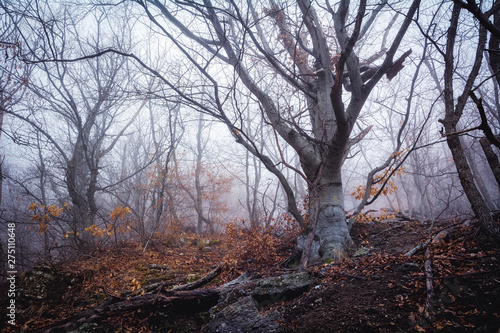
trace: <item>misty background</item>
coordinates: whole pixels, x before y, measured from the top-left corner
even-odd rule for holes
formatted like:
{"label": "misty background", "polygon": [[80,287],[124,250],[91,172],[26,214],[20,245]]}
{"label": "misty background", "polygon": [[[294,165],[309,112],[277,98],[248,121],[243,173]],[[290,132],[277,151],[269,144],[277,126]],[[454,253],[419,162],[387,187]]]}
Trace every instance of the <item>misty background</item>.
{"label": "misty background", "polygon": [[[193,39],[191,33],[210,39],[210,34],[197,15],[196,6],[177,8],[174,3],[164,3],[172,15],[190,29],[186,32],[148,1],[153,17],[147,15],[140,1],[111,2],[31,1],[2,1],[0,8],[0,127],[1,196],[0,211],[2,246],[5,254],[7,223],[15,222],[18,270],[25,269],[39,261],[67,259],[90,248],[134,240],[147,247],[154,239],[189,231],[202,234],[224,232],[227,223],[234,222],[248,228],[284,223],[300,228],[288,212],[288,197],[278,179],[242,141],[269,157],[291,187],[301,213],[307,214],[308,187],[297,152],[276,132],[258,99],[240,81],[236,70],[203,48],[204,41]],[[429,220],[474,217],[447,142],[443,122],[445,114],[444,50],[453,1],[424,1],[400,44],[395,60],[411,49],[395,77],[383,76],[368,97],[350,134],[350,145],[342,159],[342,183],[344,206],[348,219],[361,214],[401,213],[410,219]],[[314,135],[305,97],[270,65],[240,27],[231,22],[229,13],[224,26],[253,78],[274,100],[286,119],[309,136]],[[478,104],[469,99],[457,124],[458,136],[474,182],[492,215],[500,209],[499,187],[485,154],[487,148],[498,156],[498,148],[484,141]],[[366,21],[374,11],[373,22],[356,43],[355,51],[361,61],[380,66],[391,39],[396,36],[410,1],[391,1],[380,10],[375,3],[367,5]],[[480,23],[468,11],[462,10],[455,45],[453,81],[456,97],[462,92],[475,61]],[[290,0],[254,4],[258,18],[247,17],[253,30],[268,36],[283,67],[292,69],[298,61],[278,51],[284,42],[270,12],[271,3],[280,8],[300,36],[300,12]],[[496,136],[500,127],[500,106],[496,68],[492,68],[486,49],[474,85],[474,93],[481,98],[489,127]],[[335,29],[321,3],[314,3],[326,36],[334,43]],[[353,30],[356,12],[354,4],[346,19]],[[352,98],[346,78],[342,97],[346,103]],[[233,9],[223,1],[216,4],[222,8]],[[240,3],[241,9],[250,11],[246,3]],[[304,35],[302,43],[312,42]],[[368,181],[370,195],[365,196]]]}

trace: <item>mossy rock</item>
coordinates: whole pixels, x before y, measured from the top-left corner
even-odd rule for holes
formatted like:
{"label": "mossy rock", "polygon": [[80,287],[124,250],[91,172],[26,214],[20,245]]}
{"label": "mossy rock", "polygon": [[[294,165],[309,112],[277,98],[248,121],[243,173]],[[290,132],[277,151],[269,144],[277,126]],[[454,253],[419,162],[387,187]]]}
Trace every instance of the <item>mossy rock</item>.
{"label": "mossy rock", "polygon": [[353,257],[361,257],[366,255],[370,253],[371,251],[371,249],[367,247],[360,247],[353,255]]}
{"label": "mossy rock", "polygon": [[200,275],[196,274],[188,274],[186,278],[187,283],[191,283],[196,281],[200,279],[201,277]]}
{"label": "mossy rock", "polygon": [[163,281],[166,281],[174,279],[179,275],[174,272],[165,272],[163,273],[156,270],[151,270],[146,273],[143,277],[140,283],[144,286],[155,283]]}
{"label": "mossy rock", "polygon": [[219,246],[221,243],[221,241],[216,239],[217,240],[202,239],[197,242],[197,244],[198,248],[203,251],[205,252],[209,252],[213,250],[213,247]]}
{"label": "mossy rock", "polygon": [[196,238],[192,237],[186,237],[185,245],[188,246],[193,246],[197,244]]}
{"label": "mossy rock", "polygon": [[213,248],[209,246],[205,246],[205,247],[200,248],[200,251],[205,253],[208,252],[212,252],[213,250]]}
{"label": "mossy rock", "polygon": [[28,302],[39,301],[47,305],[59,303],[62,299],[62,297],[73,285],[77,285],[81,283],[83,278],[73,275],[61,272],[51,266],[43,264],[40,264],[35,266],[29,271],[24,274],[19,286],[19,292],[21,299],[27,300]]}
{"label": "mossy rock", "polygon": [[254,288],[250,293],[258,304],[259,308],[276,303],[280,303],[284,301],[292,299],[296,297],[309,289],[309,288],[315,281],[313,276],[307,272],[301,272],[299,273],[287,274],[276,277],[263,278],[257,281]]}
{"label": "mossy rock", "polygon": [[208,244],[208,246],[214,247],[212,246],[217,246],[221,245],[221,240],[217,239],[215,240],[210,240]]}
{"label": "mossy rock", "polygon": [[226,291],[222,291],[220,295],[219,301],[217,305],[211,308],[209,312],[212,317],[214,317],[221,311],[229,305],[233,304],[239,300],[244,297],[249,296],[247,292],[242,289],[237,288],[235,289],[231,289]]}
{"label": "mossy rock", "polygon": [[210,240],[206,239],[202,239],[198,241],[197,244],[198,247],[204,247],[209,246],[210,242]]}

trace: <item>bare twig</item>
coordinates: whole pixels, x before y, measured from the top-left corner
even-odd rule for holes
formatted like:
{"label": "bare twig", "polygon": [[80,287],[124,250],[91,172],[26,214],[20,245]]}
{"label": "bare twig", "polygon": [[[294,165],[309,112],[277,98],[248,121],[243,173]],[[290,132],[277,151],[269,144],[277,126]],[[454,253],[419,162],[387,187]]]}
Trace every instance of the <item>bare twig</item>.
{"label": "bare twig", "polygon": [[208,273],[200,279],[191,283],[186,284],[175,287],[169,290],[173,292],[187,290],[192,290],[202,286],[203,285],[209,282],[219,275],[221,272],[221,268],[222,267],[218,266],[217,267]]}
{"label": "bare twig", "polygon": [[429,239],[424,242],[421,242],[416,246],[406,253],[405,254],[406,257],[411,257],[416,253],[421,250],[427,248],[428,244],[430,243],[431,239]]}

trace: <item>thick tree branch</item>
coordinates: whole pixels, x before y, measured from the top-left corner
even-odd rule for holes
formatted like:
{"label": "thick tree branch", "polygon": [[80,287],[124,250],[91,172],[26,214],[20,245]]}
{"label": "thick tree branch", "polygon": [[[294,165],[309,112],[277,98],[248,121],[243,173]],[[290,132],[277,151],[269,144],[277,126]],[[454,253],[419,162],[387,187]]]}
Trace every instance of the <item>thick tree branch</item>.
{"label": "thick tree branch", "polygon": [[488,140],[497,147],[500,148],[500,142],[496,136],[493,133],[488,123],[485,111],[482,103],[482,99],[477,97],[474,93],[475,92],[471,91],[470,94],[471,99],[473,100],[477,107],[480,114],[481,122],[480,126],[478,128],[482,130]]}
{"label": "thick tree branch", "polygon": [[369,81],[365,85],[363,90],[364,94],[368,95],[377,83],[381,78],[393,65],[393,58],[395,54],[398,49],[403,38],[407,31],[420,4],[420,0],[414,0],[411,5],[407,13],[402,25],[393,41],[393,42],[387,53],[386,57],[383,62],[379,69]]}
{"label": "thick tree branch", "polygon": [[483,26],[492,34],[497,38],[500,39],[500,29],[490,22],[489,18],[493,13],[500,9],[500,3],[495,4],[487,13],[483,13],[477,5],[474,0],[467,0],[467,3],[465,3],[461,0],[453,0],[454,3],[467,10],[477,18],[481,24]]}

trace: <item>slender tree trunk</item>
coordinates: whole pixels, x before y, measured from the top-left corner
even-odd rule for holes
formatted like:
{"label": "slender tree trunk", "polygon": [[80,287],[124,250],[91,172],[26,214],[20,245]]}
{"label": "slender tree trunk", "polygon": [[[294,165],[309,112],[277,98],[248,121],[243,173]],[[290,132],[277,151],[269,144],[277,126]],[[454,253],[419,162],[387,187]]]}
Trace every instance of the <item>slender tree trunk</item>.
{"label": "slender tree trunk", "polygon": [[[89,173],[88,166],[85,158],[85,154],[83,144],[79,138],[76,143],[72,159],[68,163],[66,169],[66,184],[72,203],[73,226],[75,245],[81,250],[87,250],[93,243],[93,236],[84,230],[93,224],[95,212],[91,212],[90,204],[96,205],[93,196],[96,190],[91,188],[88,177],[97,177],[95,169],[92,176]],[[88,202],[90,197],[92,202]]]}
{"label": "slender tree trunk", "polygon": [[493,150],[491,146],[491,142],[485,137],[484,137],[480,139],[480,143],[483,151],[487,159],[489,165],[494,175],[496,181],[500,191],[500,163],[498,157]]}
{"label": "slender tree trunk", "polygon": [[494,210],[494,204],[489,192],[488,188],[484,182],[473,155],[469,149],[467,149],[466,154],[466,158],[474,178],[476,185],[479,191],[484,199],[487,206],[490,210]]}
{"label": "slender tree trunk", "polygon": [[[500,41],[495,35],[491,34],[488,48],[490,64],[491,68],[493,71],[498,84],[500,85],[500,56],[499,52],[500,46]],[[498,28],[500,28],[500,12],[497,10],[493,15],[493,24]],[[493,5],[497,5],[499,1],[495,0]]]}
{"label": "slender tree trunk", "polygon": [[255,156],[251,159],[254,167],[254,184],[252,185],[250,181],[251,176],[250,169],[250,152],[246,149],[245,156],[245,176],[246,202],[246,208],[248,212],[249,219],[251,226],[257,226],[258,221],[257,212],[257,203],[256,199],[259,179]]}
{"label": "slender tree trunk", "polygon": [[99,159],[97,158],[91,161],[90,174],[89,181],[86,193],[88,208],[88,219],[87,223],[90,225],[94,223],[98,210],[95,196],[97,191],[97,179],[99,172]]}
{"label": "slender tree trunk", "polygon": [[460,7],[455,2],[453,9],[448,32],[445,59],[445,66],[444,77],[445,87],[444,91],[445,111],[445,118],[439,121],[444,125],[447,144],[452,154],[455,166],[463,189],[471,205],[473,211],[479,221],[485,230],[500,243],[500,226],[496,225],[491,216],[488,208],[474,181],[473,175],[467,161],[465,153],[457,133],[457,125],[460,119],[468,97],[478,73],[481,64],[484,46],[486,42],[486,30],[482,25],[480,29],[476,54],[475,62],[468,77],[463,91],[455,104],[453,84],[453,74],[455,69],[454,56],[454,52],[457,29],[460,13]]}
{"label": "slender tree trunk", "polygon": [[[1,139],[2,128],[3,130],[4,109],[5,105],[3,101],[4,101],[3,93],[4,92],[0,93],[0,137]],[[3,180],[4,176],[3,175],[3,158],[1,154],[0,157],[0,205],[1,207],[2,200]]]}
{"label": "slender tree trunk", "polygon": [[195,192],[196,190],[194,206],[195,204],[195,210],[198,216],[197,227],[197,233],[202,235],[203,231],[203,227],[204,223],[211,229],[211,223],[210,219],[204,216],[203,205],[203,187],[201,184],[202,160],[203,154],[202,140],[203,122],[203,115],[201,115],[198,124],[197,141],[196,154],[195,177]]}
{"label": "slender tree trunk", "polygon": [[202,235],[203,231],[204,218],[203,213],[203,189],[200,182],[201,164],[201,159],[199,155],[197,158],[195,170],[195,189],[196,193],[195,204],[195,210],[198,216],[197,227],[197,233]]}
{"label": "slender tree trunk", "polygon": [[[473,211],[478,219],[489,233],[496,236],[500,235],[500,228],[493,222],[487,205],[476,185],[474,181],[474,178],[466,159],[464,150],[457,135],[452,135],[447,137],[447,143],[452,155],[462,187],[471,205]],[[456,128],[453,126],[446,126],[450,132],[456,132]]]}

